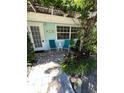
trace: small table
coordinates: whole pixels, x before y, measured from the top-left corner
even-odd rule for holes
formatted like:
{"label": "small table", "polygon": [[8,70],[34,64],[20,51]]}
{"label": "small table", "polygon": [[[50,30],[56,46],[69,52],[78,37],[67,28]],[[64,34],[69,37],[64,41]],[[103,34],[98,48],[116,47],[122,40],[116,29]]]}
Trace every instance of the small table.
{"label": "small table", "polygon": [[60,41],[58,44],[58,48],[57,46],[59,52],[60,49],[62,52],[62,45]]}

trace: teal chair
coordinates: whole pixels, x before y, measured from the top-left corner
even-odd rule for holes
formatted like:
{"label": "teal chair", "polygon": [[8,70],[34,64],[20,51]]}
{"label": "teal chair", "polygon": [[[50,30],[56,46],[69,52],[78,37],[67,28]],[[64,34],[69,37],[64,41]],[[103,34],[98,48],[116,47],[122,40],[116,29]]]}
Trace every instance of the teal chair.
{"label": "teal chair", "polygon": [[67,49],[69,53],[70,47],[70,40],[65,40],[64,42],[63,49]]}
{"label": "teal chair", "polygon": [[57,49],[56,45],[55,40],[49,40],[49,43],[50,49]]}

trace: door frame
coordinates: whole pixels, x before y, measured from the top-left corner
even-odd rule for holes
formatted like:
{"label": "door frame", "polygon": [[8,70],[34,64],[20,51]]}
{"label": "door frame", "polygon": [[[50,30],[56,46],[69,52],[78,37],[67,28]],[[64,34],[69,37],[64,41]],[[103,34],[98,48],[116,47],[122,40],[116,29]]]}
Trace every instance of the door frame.
{"label": "door frame", "polygon": [[[45,46],[46,48],[45,43],[45,39],[44,32],[43,23],[33,22],[27,22],[28,30],[30,34],[31,40],[32,44],[33,42],[34,51],[36,51],[45,50]],[[39,31],[41,39],[42,47],[38,47],[38,48],[35,47],[33,38],[30,26],[38,26],[39,27]]]}

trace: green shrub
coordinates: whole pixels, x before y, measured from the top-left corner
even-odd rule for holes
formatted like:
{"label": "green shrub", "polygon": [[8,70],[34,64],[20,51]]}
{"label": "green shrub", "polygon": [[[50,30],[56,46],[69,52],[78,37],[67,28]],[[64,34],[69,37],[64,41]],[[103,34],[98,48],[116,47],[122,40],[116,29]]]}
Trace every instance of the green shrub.
{"label": "green shrub", "polygon": [[33,64],[34,60],[34,51],[33,46],[30,39],[29,34],[28,32],[27,34],[27,63],[29,63]]}
{"label": "green shrub", "polygon": [[88,74],[93,70],[96,68],[96,59],[93,57],[84,58],[77,60],[75,56],[71,54],[70,54],[66,55],[66,57],[64,58],[64,62],[61,62],[62,70],[68,74],[71,75],[75,74],[76,75],[84,75]]}

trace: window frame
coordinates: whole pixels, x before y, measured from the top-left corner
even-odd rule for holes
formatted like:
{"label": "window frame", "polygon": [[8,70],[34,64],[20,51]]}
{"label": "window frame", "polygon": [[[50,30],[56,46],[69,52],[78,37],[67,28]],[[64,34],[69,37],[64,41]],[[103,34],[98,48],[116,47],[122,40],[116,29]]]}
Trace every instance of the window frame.
{"label": "window frame", "polygon": [[[70,39],[70,26],[68,25],[56,25],[56,36],[57,40],[61,40]],[[58,32],[58,27],[57,29],[58,26],[63,27],[64,30],[64,27],[68,27],[68,32],[63,32],[65,31],[61,32]],[[68,37],[69,38],[58,38],[58,33],[69,34]]]}
{"label": "window frame", "polygon": [[[78,34],[78,31],[80,30],[77,30],[81,28],[77,26],[71,26],[71,40],[72,38],[72,34]],[[76,28],[77,31],[72,32],[72,28]],[[79,37],[75,37],[72,39],[77,39]]]}
{"label": "window frame", "polygon": [[[66,40],[64,39],[58,39],[58,33],[62,33],[60,32],[57,32],[57,26],[59,26],[65,27],[65,26],[69,27],[69,32],[61,32],[63,33],[69,33],[69,39],[68,37],[69,41],[72,37],[72,33],[78,33],[78,30],[77,32],[73,32],[71,31],[72,27],[75,27],[80,29],[80,26],[70,25],[59,24],[59,25],[57,23],[56,28],[56,40]],[[72,38],[76,40],[78,38]]]}

